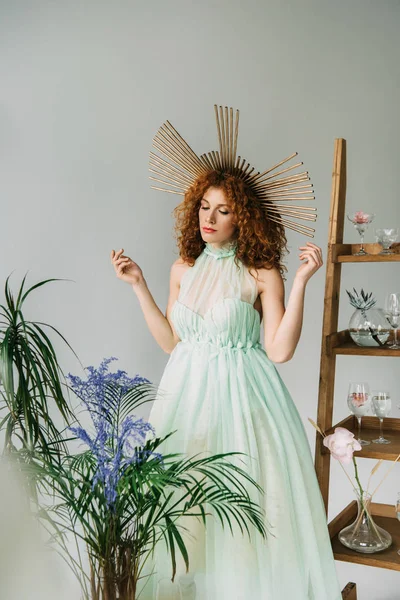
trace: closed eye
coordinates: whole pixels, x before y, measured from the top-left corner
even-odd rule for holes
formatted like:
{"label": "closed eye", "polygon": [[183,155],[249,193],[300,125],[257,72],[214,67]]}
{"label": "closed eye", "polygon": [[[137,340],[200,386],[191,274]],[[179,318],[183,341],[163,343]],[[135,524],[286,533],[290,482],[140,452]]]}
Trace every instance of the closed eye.
{"label": "closed eye", "polygon": [[[230,213],[229,212],[225,212],[220,210],[219,212],[222,214],[226,215]],[[202,210],[209,210],[209,208],[207,207],[201,207]]]}

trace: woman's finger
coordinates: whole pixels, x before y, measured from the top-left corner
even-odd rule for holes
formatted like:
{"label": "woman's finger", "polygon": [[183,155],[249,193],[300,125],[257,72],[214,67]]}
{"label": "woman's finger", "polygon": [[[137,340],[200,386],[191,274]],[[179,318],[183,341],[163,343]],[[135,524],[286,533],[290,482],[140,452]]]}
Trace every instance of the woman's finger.
{"label": "woman's finger", "polygon": [[121,258],[117,260],[113,263],[118,266],[122,263],[125,262],[123,263],[127,263],[131,260],[128,258]]}

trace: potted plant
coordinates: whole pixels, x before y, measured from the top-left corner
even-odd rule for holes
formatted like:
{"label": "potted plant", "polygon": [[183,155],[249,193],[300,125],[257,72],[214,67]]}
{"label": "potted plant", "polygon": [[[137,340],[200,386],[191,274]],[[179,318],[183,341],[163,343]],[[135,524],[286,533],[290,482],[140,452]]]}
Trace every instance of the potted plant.
{"label": "potted plant", "polygon": [[103,360],[99,368],[89,367],[86,381],[69,374],[70,385],[81,401],[92,422],[90,432],[79,425],[70,429],[87,447],[78,454],[67,453],[60,462],[37,456],[27,468],[27,472],[40,482],[42,499],[39,505],[39,515],[57,527],[58,538],[65,547],[64,532],[70,532],[85,543],[90,569],[89,576],[82,571],[80,579],[85,597],[95,600],[136,600],[139,588],[143,583],[143,570],[158,543],[166,543],[171,559],[171,576],[174,580],[177,553],[181,554],[189,570],[189,558],[182,535],[181,518],[200,518],[205,525],[211,513],[215,514],[223,525],[231,526],[231,522],[236,521],[243,533],[251,524],[262,536],[266,536],[265,516],[257,504],[252,501],[244,483],[262,493],[262,489],[245,471],[228,460],[236,452],[203,457],[185,457],[174,455],[163,455],[160,451],[163,441],[173,433],[158,439],[150,424],[132,414],[142,403],[151,400],[151,387],[148,381],[137,376],[131,380],[124,371],[109,373],[107,368],[113,358]]}

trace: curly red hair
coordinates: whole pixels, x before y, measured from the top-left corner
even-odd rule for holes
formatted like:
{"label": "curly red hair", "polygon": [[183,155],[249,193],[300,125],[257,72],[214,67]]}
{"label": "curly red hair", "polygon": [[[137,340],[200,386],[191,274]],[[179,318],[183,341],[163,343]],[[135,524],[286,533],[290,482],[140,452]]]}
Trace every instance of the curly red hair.
{"label": "curly red hair", "polygon": [[173,210],[176,218],[175,230],[180,257],[192,266],[205,247],[205,243],[201,236],[198,215],[201,201],[208,188],[213,187],[222,189],[226,197],[231,204],[236,228],[235,239],[237,243],[236,257],[250,269],[271,268],[276,267],[285,280],[284,273],[287,269],[282,262],[282,254],[288,252],[284,226],[268,219],[254,193],[243,180],[230,174],[213,171],[199,177],[186,193],[183,201]]}

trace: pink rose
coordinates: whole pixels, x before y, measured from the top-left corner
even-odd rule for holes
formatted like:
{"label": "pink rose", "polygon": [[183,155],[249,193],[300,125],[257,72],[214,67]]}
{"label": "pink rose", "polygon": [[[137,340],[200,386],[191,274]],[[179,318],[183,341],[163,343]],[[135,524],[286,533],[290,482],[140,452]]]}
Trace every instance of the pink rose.
{"label": "pink rose", "polygon": [[354,451],[362,450],[361,444],[354,438],[354,434],[347,429],[340,427],[336,427],[333,434],[329,435],[324,438],[323,443],[329,450],[332,456],[343,464],[349,464],[352,460]]}
{"label": "pink rose", "polygon": [[368,214],[363,212],[364,211],[357,211],[354,215],[354,220],[355,222],[360,224],[364,223],[368,223],[369,219],[369,215]]}

